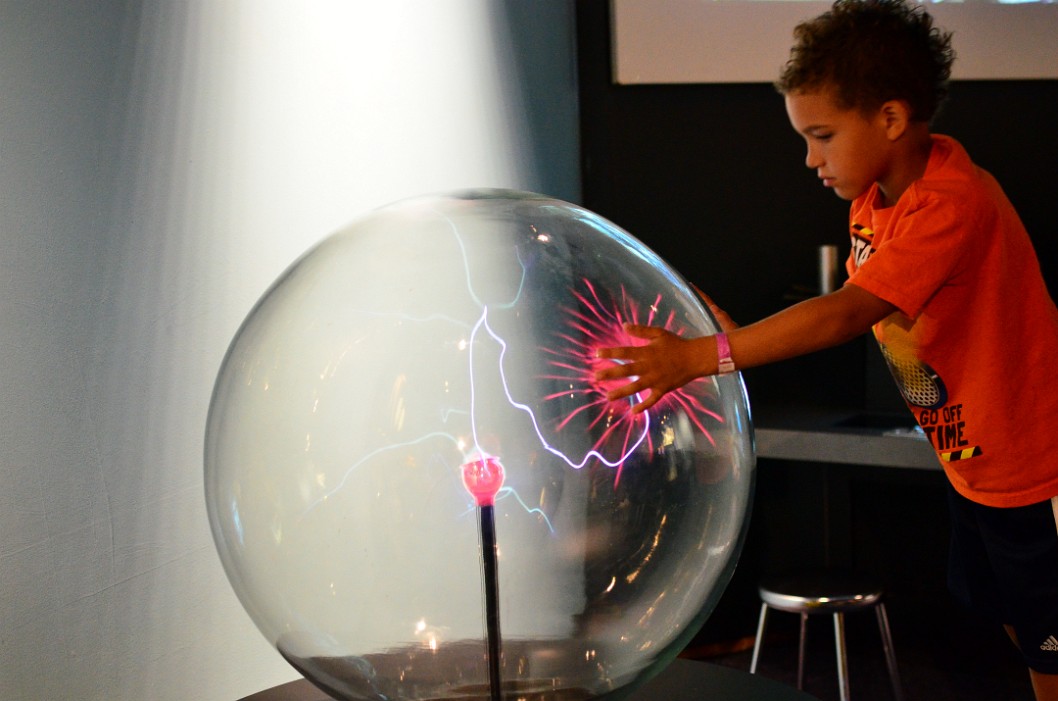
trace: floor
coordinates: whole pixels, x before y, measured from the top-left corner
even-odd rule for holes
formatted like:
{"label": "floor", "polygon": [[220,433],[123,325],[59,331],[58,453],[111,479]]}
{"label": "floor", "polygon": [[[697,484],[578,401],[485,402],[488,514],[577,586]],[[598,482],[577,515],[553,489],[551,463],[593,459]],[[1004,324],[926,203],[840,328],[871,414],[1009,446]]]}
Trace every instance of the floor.
{"label": "floor", "polygon": [[[949,602],[937,602],[924,611],[922,606],[890,599],[887,606],[906,701],[1033,701],[1028,675],[1015,649],[1002,630],[980,623]],[[851,701],[892,701],[893,695],[881,646],[876,617],[868,612],[846,615],[846,630]],[[832,617],[820,616],[809,618],[805,691],[823,701],[838,700]],[[796,686],[798,618],[797,614],[771,613],[757,673]],[[684,655],[744,670],[750,669],[752,638],[730,645],[728,649],[689,649]]]}

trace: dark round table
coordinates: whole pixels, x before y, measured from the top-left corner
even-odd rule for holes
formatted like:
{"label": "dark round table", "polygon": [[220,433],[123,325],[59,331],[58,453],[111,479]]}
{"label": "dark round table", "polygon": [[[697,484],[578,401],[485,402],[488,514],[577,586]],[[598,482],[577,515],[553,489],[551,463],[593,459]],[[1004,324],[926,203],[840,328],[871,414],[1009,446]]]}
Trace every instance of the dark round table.
{"label": "dark round table", "polygon": [[[628,701],[815,701],[814,697],[773,680],[746,672],[709,663],[678,658],[657,676],[638,689],[629,697]],[[299,680],[256,693],[239,701],[333,701],[333,699],[306,680]]]}

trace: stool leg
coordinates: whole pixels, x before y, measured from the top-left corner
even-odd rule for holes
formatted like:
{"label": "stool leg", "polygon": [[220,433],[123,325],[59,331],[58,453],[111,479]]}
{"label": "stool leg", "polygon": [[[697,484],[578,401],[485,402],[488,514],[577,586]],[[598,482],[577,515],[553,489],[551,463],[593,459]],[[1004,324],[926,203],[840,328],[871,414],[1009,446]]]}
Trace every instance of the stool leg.
{"label": "stool leg", "polygon": [[839,686],[839,693],[840,701],[849,701],[849,688],[847,664],[844,630],[844,614],[839,612],[834,614],[834,619],[835,639],[837,659],[837,667]]}
{"label": "stool leg", "polygon": [[903,695],[902,684],[899,675],[891,633],[884,603],[879,603],[876,608],[876,612],[881,636],[895,701],[903,701]]}
{"label": "stool leg", "polygon": [[806,630],[808,615],[807,613],[800,613],[800,626],[798,654],[797,689],[804,690],[804,674],[806,646]]}
{"label": "stool leg", "polygon": [[765,627],[768,608],[768,604],[762,604],[760,613],[756,639],[754,645],[750,668],[749,672],[752,674],[756,672],[760,650],[762,643]]}

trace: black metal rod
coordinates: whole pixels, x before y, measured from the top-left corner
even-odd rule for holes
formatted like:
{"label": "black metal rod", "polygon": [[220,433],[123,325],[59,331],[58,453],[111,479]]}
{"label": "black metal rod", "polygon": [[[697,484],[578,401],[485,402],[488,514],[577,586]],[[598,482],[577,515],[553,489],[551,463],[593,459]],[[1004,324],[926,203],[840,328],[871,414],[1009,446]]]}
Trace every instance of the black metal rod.
{"label": "black metal rod", "polygon": [[491,701],[502,701],[500,671],[501,649],[499,613],[499,595],[497,553],[494,512],[493,505],[480,506],[480,521],[483,573],[485,597],[485,619],[487,642],[487,660]]}

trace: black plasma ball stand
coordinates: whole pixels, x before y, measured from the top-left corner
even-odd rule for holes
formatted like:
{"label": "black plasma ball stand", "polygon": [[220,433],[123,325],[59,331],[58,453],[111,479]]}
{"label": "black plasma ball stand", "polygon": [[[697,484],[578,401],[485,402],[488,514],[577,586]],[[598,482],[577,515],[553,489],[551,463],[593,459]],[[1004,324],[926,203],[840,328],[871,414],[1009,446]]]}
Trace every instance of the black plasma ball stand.
{"label": "black plasma ball stand", "polygon": [[497,548],[495,528],[494,507],[490,504],[480,506],[479,514],[482,549],[482,566],[484,585],[484,610],[486,633],[488,675],[491,701],[502,701],[500,668],[501,654],[499,611],[499,598]]}

